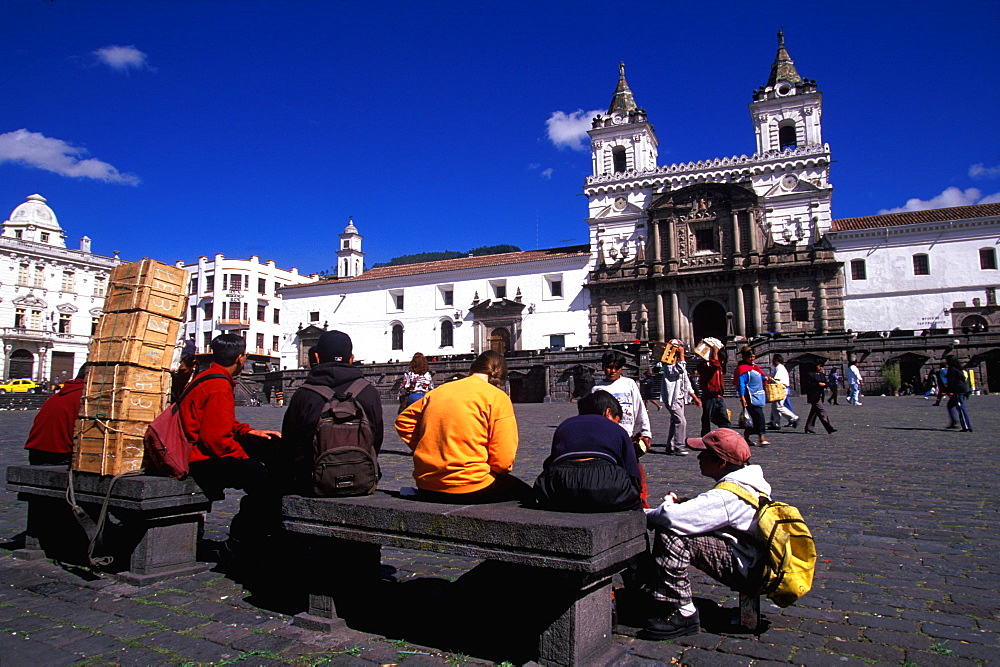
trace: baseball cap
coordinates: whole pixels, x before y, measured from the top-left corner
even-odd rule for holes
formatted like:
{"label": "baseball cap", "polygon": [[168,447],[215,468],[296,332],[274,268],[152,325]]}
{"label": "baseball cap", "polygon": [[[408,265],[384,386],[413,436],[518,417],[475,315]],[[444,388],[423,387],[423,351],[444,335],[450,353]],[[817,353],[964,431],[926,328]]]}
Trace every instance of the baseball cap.
{"label": "baseball cap", "polygon": [[731,429],[725,428],[719,428],[700,438],[687,438],[686,443],[689,448],[699,450],[709,449],[720,458],[726,462],[738,465],[743,465],[751,458],[751,452],[749,446],[743,436]]}
{"label": "baseball cap", "polygon": [[323,333],[320,337],[318,342],[314,348],[319,357],[320,362],[348,362],[353,352],[353,345],[352,340],[348,334],[337,330],[334,330]]}

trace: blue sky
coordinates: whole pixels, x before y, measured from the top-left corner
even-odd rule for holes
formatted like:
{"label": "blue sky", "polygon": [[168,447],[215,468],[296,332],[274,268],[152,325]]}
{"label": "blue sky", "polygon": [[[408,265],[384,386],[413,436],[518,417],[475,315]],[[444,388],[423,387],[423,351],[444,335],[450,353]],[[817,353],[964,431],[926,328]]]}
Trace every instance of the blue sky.
{"label": "blue sky", "polygon": [[1000,200],[999,4],[998,0],[835,2],[535,2],[174,1],[0,0],[0,23],[5,26],[0,73],[0,215],[5,216],[29,194],[42,193],[56,212],[73,248],[86,233],[96,253],[188,261],[220,251],[230,257],[258,256],[307,273],[334,266],[337,235],[353,215],[371,264],[407,253],[509,243],[528,249],[587,242],[582,182],[590,169],[590,151],[568,121],[609,105],[623,60],[631,88],[657,130],[661,164],[753,153],[754,137],[747,107],[752,90],[766,82],[780,25],[801,76],[815,79],[824,95],[824,138],[833,151],[834,218],[851,217],[901,208]]}

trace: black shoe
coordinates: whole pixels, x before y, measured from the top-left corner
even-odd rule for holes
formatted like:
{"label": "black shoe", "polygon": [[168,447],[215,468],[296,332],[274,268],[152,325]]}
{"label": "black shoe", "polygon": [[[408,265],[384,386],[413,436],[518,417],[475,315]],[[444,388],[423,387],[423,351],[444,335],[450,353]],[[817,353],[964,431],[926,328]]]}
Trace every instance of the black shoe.
{"label": "black shoe", "polygon": [[817,433],[816,432],[816,431],[806,428],[805,430],[804,428],[804,433],[813,434]]}
{"label": "black shoe", "polygon": [[827,432],[828,434],[832,434],[838,431],[838,429],[834,428],[830,428],[832,429],[828,429]]}
{"label": "black shoe", "polygon": [[697,611],[689,617],[682,616],[679,610],[675,610],[672,614],[666,617],[651,618],[647,620],[646,627],[637,634],[640,639],[661,640],[696,634],[700,632],[700,619]]}
{"label": "black shoe", "polygon": [[797,428],[798,422],[799,424],[799,419],[796,419],[788,423],[788,427],[793,429]]}
{"label": "black shoe", "polygon": [[967,428],[969,429],[961,429],[961,432],[973,432],[973,429],[971,428]]}
{"label": "black shoe", "polygon": [[946,427],[946,429],[957,429],[960,427],[956,424],[951,424]]}
{"label": "black shoe", "polygon": [[767,430],[773,431],[780,430],[781,428],[780,424],[772,423],[767,423],[766,426]]}

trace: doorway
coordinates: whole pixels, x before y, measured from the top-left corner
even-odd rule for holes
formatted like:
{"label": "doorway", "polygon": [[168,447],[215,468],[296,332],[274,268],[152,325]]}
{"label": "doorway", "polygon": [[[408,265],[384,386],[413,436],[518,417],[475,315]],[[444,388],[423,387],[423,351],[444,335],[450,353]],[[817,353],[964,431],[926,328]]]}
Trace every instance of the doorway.
{"label": "doorway", "polygon": [[23,378],[32,379],[33,375],[34,357],[32,353],[24,349],[18,349],[11,353],[9,364],[9,379],[16,379]]}
{"label": "doorway", "polygon": [[498,327],[491,332],[489,339],[489,345],[490,349],[503,355],[506,355],[510,348],[510,333],[508,329],[502,327]]}
{"label": "doorway", "polygon": [[724,343],[727,338],[727,324],[725,308],[716,300],[705,300],[697,305],[692,312],[692,321],[693,335],[692,346],[706,337],[715,337]]}
{"label": "doorway", "polygon": [[61,383],[73,378],[74,357],[74,353],[68,352],[53,351],[51,357],[51,368],[50,379],[55,383]]}

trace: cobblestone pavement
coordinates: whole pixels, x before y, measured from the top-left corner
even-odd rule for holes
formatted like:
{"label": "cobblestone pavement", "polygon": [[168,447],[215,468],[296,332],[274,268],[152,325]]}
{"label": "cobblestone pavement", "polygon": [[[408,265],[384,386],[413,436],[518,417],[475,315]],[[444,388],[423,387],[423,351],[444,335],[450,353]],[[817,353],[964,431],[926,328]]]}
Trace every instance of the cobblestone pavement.
{"label": "cobblestone pavement", "polygon": [[[918,397],[865,397],[862,406],[829,406],[830,417],[840,432],[830,435],[785,431],[771,434],[772,447],[754,452],[778,498],[800,507],[815,535],[821,559],[813,592],[786,610],[763,604],[770,627],[761,636],[706,632],[672,642],[650,642],[634,639],[634,630],[622,626],[615,640],[627,649],[624,665],[667,664],[710,665],[788,663],[815,665],[878,663],[916,665],[986,664],[998,659],[1000,630],[1000,519],[998,515],[997,428],[1000,423],[1000,398],[989,396],[969,400],[975,433],[945,430],[946,410]],[[406,636],[388,638],[347,627],[327,634],[292,627],[293,608],[274,610],[217,570],[140,589],[108,579],[87,580],[48,561],[24,562],[10,555],[25,521],[25,506],[4,490],[0,499],[0,613],[0,664],[153,664],[176,663],[317,664],[485,664],[482,658],[409,643]],[[538,473],[555,425],[576,411],[572,404],[516,405],[521,437],[516,473],[530,481]],[[698,475],[696,458],[665,456],[661,444],[644,458],[652,499],[672,490],[687,496],[704,490],[710,482]],[[400,581],[432,577],[454,579],[476,563],[449,556],[384,549],[383,561]],[[21,447],[34,411],[0,413],[0,466],[27,462]],[[408,449],[391,433],[382,452],[385,489],[411,484]],[[224,538],[238,495],[216,504],[206,523],[205,545]],[[701,604],[735,606],[733,594],[695,574],[695,593]],[[282,408],[240,408],[238,417],[258,427],[279,427]],[[653,410],[654,443],[662,443],[667,424],[666,412]],[[698,409],[688,408],[690,432],[698,430]],[[801,398],[795,406],[804,417],[807,405]],[[395,406],[385,405],[390,424]]]}

